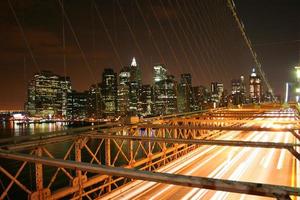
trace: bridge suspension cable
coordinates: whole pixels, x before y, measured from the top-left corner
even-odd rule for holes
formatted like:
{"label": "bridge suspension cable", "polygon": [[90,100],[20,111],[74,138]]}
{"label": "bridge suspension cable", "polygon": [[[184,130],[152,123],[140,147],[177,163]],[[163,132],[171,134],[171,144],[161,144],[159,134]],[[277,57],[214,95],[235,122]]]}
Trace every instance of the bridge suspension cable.
{"label": "bridge suspension cable", "polygon": [[239,28],[246,43],[250,51],[256,65],[256,67],[261,75],[263,80],[267,87],[269,92],[270,92],[272,97],[274,98],[274,95],[273,90],[263,70],[262,69],[261,63],[259,61],[257,57],[257,55],[252,46],[252,44],[245,31],[243,23],[240,20],[237,14],[234,2],[232,1],[234,0],[227,0],[227,5],[230,9],[235,20]]}
{"label": "bridge suspension cable", "polygon": [[9,0],[8,0],[8,4],[18,26],[23,38],[23,40],[28,51],[32,59],[34,65],[37,71],[40,72],[40,67],[38,63],[31,47],[27,37],[26,36],[24,29],[18,17],[11,1]]}

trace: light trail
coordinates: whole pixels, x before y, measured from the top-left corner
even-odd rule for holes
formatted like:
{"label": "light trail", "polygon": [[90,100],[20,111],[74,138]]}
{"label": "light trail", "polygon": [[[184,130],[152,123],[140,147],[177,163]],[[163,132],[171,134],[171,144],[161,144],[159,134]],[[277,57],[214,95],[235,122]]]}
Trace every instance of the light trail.
{"label": "light trail", "polygon": [[[194,160],[214,149],[218,147],[216,146],[212,146],[207,149],[204,149],[208,147],[204,146],[198,149],[190,154],[176,160],[175,162],[168,165],[156,171],[168,173],[174,173],[178,171],[179,169],[184,167],[191,163]],[[126,195],[122,195],[122,199],[131,199],[138,195],[140,193],[155,185],[156,184],[158,183],[153,182],[147,182],[144,184],[145,182],[146,181],[136,181],[137,183],[133,185],[136,185],[143,184],[145,185],[143,185]],[[234,139],[233,138],[238,136],[240,132],[241,131],[230,131],[230,132],[224,135],[218,137],[219,139],[223,139],[227,137],[230,139]],[[103,197],[103,199],[110,199],[110,195],[108,195]],[[122,188],[119,192],[126,191],[127,187],[126,189]],[[178,162],[183,160],[185,162],[181,163],[180,162]],[[228,136],[229,133],[233,133],[233,134]]]}
{"label": "light trail", "polygon": [[[287,150],[286,149],[282,149],[280,155],[279,160],[277,165],[277,169],[279,170],[282,169],[285,156]],[[289,139],[289,135],[287,132],[285,135],[284,143],[287,143]]]}
{"label": "light trail", "polygon": [[[250,148],[245,148],[235,156],[233,160],[228,163],[224,162],[226,165],[223,169],[216,174],[218,168],[211,173],[208,177],[213,178],[220,178],[228,171],[230,167],[234,165],[238,160],[242,158],[244,154],[250,150]],[[199,199],[205,195],[209,190],[203,189],[194,188],[192,191],[182,198],[186,200],[188,199],[195,200]],[[260,135],[255,135],[255,132],[250,135],[252,136],[254,135],[253,141],[258,141],[263,135],[263,133],[258,134]],[[228,148],[230,148],[229,146]],[[240,147],[239,149],[241,149]]]}
{"label": "light trail", "polygon": [[[266,169],[271,161],[276,149],[274,148],[273,147],[270,151],[270,153],[265,157],[268,157],[264,160],[263,167]],[[277,134],[275,138],[275,141],[273,141],[277,143],[279,142],[281,138],[281,134]]]}
{"label": "light trail", "polygon": [[[192,152],[179,161],[175,161],[157,171],[169,173],[177,173],[187,175],[226,179],[241,181],[260,182],[265,183],[278,184],[296,187],[299,183],[299,170],[297,170],[297,165],[299,168],[299,161],[294,160],[292,154],[288,154],[286,150],[282,149],[281,150],[260,148],[244,147],[237,147],[203,146]],[[114,192],[115,194],[106,199],[147,199],[151,200],[160,199],[180,199],[184,200],[205,199],[253,199],[254,197],[260,199],[267,199],[263,197],[259,197],[243,194],[238,194],[227,192],[207,190],[208,189],[182,187],[174,185],[170,185],[143,181],[139,181],[137,185],[130,183],[131,187],[127,187],[127,189],[122,189],[122,192]],[[287,143],[294,139],[293,135],[289,132],[279,132],[275,133],[267,132],[259,132],[255,131],[251,132],[231,131],[219,137],[226,140],[231,140],[236,139],[249,141],[276,142],[282,142]],[[292,124],[285,124],[285,121],[295,121],[294,115],[286,119],[286,111],[283,110],[284,114],[269,113],[265,114],[241,126],[246,127],[256,126],[258,120],[260,123],[260,127],[279,128],[292,127]],[[278,117],[272,118],[266,118],[264,123],[263,116],[275,115]],[[257,166],[262,165],[262,167]]]}

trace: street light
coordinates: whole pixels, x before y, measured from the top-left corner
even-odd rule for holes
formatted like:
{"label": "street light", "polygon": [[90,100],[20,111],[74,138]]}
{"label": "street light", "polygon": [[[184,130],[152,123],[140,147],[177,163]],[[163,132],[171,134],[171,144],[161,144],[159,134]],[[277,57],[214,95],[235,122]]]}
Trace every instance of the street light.
{"label": "street light", "polygon": [[296,101],[298,104],[300,97],[300,66],[296,66],[294,67],[296,74],[296,78],[295,89]]}
{"label": "street light", "polygon": [[294,69],[295,67],[297,81],[299,82],[300,80],[300,66],[295,66]]}

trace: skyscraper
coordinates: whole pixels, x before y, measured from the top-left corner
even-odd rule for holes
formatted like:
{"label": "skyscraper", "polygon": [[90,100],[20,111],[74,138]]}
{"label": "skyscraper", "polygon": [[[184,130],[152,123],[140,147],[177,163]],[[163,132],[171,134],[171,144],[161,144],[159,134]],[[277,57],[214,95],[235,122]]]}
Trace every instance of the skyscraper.
{"label": "skyscraper", "polygon": [[105,117],[110,116],[114,116],[116,111],[117,91],[117,74],[112,70],[114,69],[106,68],[103,72],[102,77],[101,92],[103,103],[104,108],[103,109],[103,114]]}
{"label": "skyscraper", "polygon": [[223,83],[216,82],[212,82],[211,85],[211,101],[217,105],[219,104],[222,98],[224,90],[224,86]]}
{"label": "skyscraper", "polygon": [[177,105],[177,84],[173,75],[168,75],[166,79],[156,82],[154,86],[154,104],[155,104],[154,108],[155,114],[160,115],[168,114],[172,114],[178,112]]}
{"label": "skyscraper", "polygon": [[130,84],[131,82],[130,77],[131,73],[130,72],[130,67],[126,67],[128,66],[124,67],[123,67],[119,75],[119,84],[117,90],[117,114],[123,116],[127,115],[129,111],[129,102]]}
{"label": "skyscraper", "polygon": [[202,105],[201,103],[202,95],[201,97],[202,93],[201,88],[200,86],[195,86],[193,87],[192,88],[192,101],[190,107],[191,107],[191,111],[196,111],[200,110]]}
{"label": "skyscraper", "polygon": [[135,58],[133,57],[130,68],[130,72],[129,97],[129,109],[130,115],[137,115],[138,105],[138,101],[140,93],[141,83],[141,72],[140,67],[137,63]]}
{"label": "skyscraper", "polygon": [[28,96],[25,108],[31,116],[38,116],[46,118],[57,117],[62,118],[66,117],[67,107],[67,93],[71,91],[71,82],[69,77],[64,77],[57,75],[50,71],[43,71],[40,73],[35,74],[33,78],[30,82],[28,88]]}
{"label": "skyscraper", "polygon": [[260,76],[256,74],[255,67],[254,69],[253,67],[252,72],[249,78],[249,90],[250,98],[251,102],[256,103],[257,103],[261,102],[262,92],[262,85]]}
{"label": "skyscraper", "polygon": [[153,114],[158,115],[158,114],[162,114],[162,111],[160,110],[163,106],[164,103],[161,96],[161,93],[163,89],[163,85],[161,82],[167,79],[167,71],[165,67],[161,64],[156,64],[158,65],[154,65],[153,70],[153,97],[152,97],[154,105]]}
{"label": "skyscraper", "polygon": [[191,74],[187,73],[185,74],[181,74],[180,82],[178,86],[178,111],[181,112],[189,112],[193,110],[193,101],[194,95],[192,88],[192,79]]}
{"label": "skyscraper", "polygon": [[95,118],[97,119],[101,117],[103,106],[104,108],[101,95],[101,88],[100,84],[96,84],[98,85],[93,85],[89,88],[88,92],[87,107],[87,116],[91,118]]}
{"label": "skyscraper", "polygon": [[78,92],[74,90],[72,92],[68,93],[67,97],[68,101],[67,106],[67,118],[70,119],[75,120],[84,119],[87,117],[88,97],[88,93],[87,91],[83,92]]}
{"label": "skyscraper", "polygon": [[153,104],[152,95],[153,91],[151,85],[142,85],[141,90],[140,99],[139,97],[139,102],[138,113],[143,116],[148,116],[152,115],[153,111]]}
{"label": "skyscraper", "polygon": [[137,62],[135,58],[136,57],[133,57],[131,62],[130,69],[130,77],[131,81],[134,81],[139,83],[140,85],[141,83],[141,71],[140,67]]}
{"label": "skyscraper", "polygon": [[231,90],[232,102],[235,106],[236,105],[240,104],[245,103],[246,98],[245,94],[246,88],[245,90],[244,76],[241,76],[240,79],[233,79],[231,82]]}
{"label": "skyscraper", "polygon": [[163,66],[165,65],[159,64],[154,66],[153,82],[154,84],[162,80],[165,80],[167,77],[167,69]]}

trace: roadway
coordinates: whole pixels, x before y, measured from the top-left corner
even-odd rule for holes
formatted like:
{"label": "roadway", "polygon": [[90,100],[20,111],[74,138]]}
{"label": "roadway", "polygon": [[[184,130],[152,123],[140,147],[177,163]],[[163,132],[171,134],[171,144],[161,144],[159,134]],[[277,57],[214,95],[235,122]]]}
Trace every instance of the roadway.
{"label": "roadway", "polygon": [[[296,159],[287,150],[275,149],[232,147],[208,146],[202,146],[189,154],[165,166],[158,171],[163,172],[205,177],[262,183],[290,186],[295,187],[297,178],[296,171]],[[163,184],[138,180],[126,185],[115,191],[101,198],[102,199],[146,199],[152,200],[171,199],[173,200],[180,199],[186,200],[203,199],[272,199],[270,198],[232,193],[202,189]],[[249,132],[233,131],[228,131],[217,139],[233,140],[256,141],[281,142],[288,143],[296,142],[294,136],[288,132],[259,132],[253,131]],[[293,120],[293,117],[287,118],[281,118],[279,113],[277,118],[272,119],[275,123],[270,122],[262,123],[261,127],[281,127],[290,125],[278,125],[275,121],[282,120]],[[251,126],[257,121],[264,120],[261,118],[256,118],[251,122],[243,126]]]}

